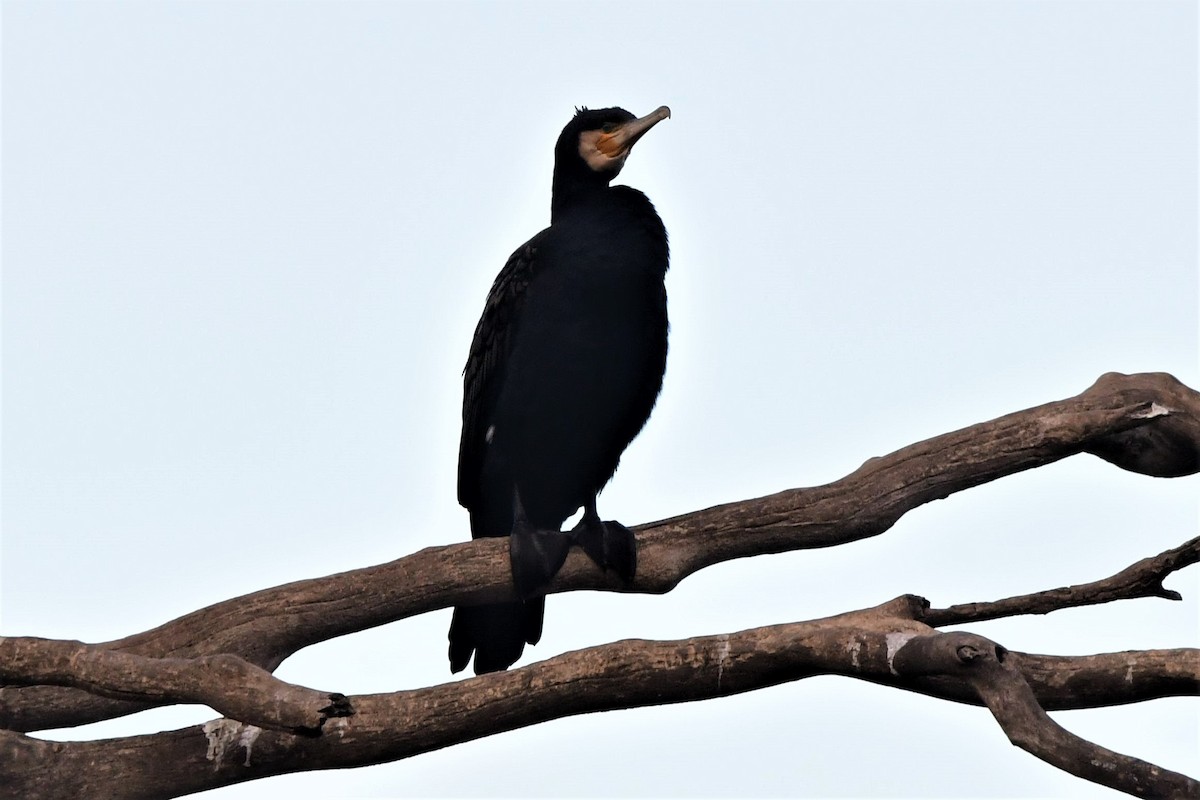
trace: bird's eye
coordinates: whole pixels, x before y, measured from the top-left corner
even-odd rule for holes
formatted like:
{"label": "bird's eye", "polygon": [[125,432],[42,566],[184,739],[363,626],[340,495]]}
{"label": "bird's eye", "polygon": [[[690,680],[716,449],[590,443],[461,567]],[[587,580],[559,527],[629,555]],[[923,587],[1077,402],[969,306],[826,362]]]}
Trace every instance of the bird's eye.
{"label": "bird's eye", "polygon": [[608,134],[612,134],[618,127],[615,123],[607,122],[602,125],[602,129],[603,133]]}

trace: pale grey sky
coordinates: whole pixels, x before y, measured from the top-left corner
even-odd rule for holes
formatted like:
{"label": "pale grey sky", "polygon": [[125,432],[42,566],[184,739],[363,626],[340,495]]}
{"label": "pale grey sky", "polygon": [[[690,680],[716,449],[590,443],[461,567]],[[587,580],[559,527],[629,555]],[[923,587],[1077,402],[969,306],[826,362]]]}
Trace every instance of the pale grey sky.
{"label": "pale grey sky", "polygon": [[[553,142],[577,105],[621,105],[638,114],[668,103],[674,116],[641,141],[620,178],[653,198],[672,236],[671,353],[662,399],[600,502],[603,515],[633,524],[845,475],[866,459],[932,435],[1081,391],[1105,371],[1167,371],[1198,387],[1197,170],[1197,8],[1191,1],[666,3],[10,2],[3,3],[3,443],[0,632],[104,641],[148,628],[209,603],[276,584],[376,563],[469,534],[454,493],[462,363],[489,283],[510,252],[547,223]],[[568,719],[381,767],[278,778],[212,792],[213,798],[505,796],[1094,797],[1106,795],[1010,747],[986,712],[827,677],[720,701]],[[549,599],[544,640],[521,663],[624,637],[673,638],[823,616],[915,592],[939,604],[990,599],[1102,577],[1196,535],[1198,479],[1150,480],[1082,456],[955,496],[911,514],[884,536],[842,548],[751,559],[708,569],[663,598],[574,593]],[[1170,580],[1186,602],[1145,601],[971,627],[1015,650],[1067,653],[1198,645],[1200,578],[1194,567]],[[284,679],[348,693],[389,691],[446,681],[446,611],[310,648],[282,665]],[[1076,733],[1174,769],[1200,774],[1195,699],[1054,715]],[[84,731],[104,737],[204,722],[214,713],[196,708],[153,712]]]}

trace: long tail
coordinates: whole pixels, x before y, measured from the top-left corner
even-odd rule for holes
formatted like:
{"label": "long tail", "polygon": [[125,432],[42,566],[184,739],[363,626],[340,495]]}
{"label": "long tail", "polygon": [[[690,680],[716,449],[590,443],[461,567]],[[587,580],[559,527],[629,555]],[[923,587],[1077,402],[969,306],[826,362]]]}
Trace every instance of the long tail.
{"label": "long tail", "polygon": [[544,611],[544,597],[539,597],[528,601],[476,606],[455,607],[449,634],[449,657],[452,672],[457,673],[466,667],[474,652],[474,671],[476,675],[505,670],[519,659],[526,643],[535,645],[541,637]]}

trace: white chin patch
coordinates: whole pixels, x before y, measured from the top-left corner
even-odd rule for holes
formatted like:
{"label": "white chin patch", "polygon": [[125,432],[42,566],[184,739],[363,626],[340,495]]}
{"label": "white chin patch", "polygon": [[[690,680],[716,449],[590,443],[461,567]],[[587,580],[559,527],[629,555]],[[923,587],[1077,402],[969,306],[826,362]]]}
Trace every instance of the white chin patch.
{"label": "white chin patch", "polygon": [[618,172],[623,166],[628,155],[628,150],[623,154],[615,158],[610,157],[600,150],[597,144],[600,135],[599,131],[589,131],[582,134],[580,138],[579,151],[580,155],[592,170],[596,172]]}

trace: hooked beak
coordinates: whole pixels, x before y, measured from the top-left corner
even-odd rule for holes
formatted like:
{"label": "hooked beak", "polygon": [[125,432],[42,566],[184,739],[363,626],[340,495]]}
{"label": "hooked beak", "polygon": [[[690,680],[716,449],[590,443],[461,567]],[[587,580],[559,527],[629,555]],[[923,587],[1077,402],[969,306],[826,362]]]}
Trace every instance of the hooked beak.
{"label": "hooked beak", "polygon": [[627,156],[633,145],[648,131],[659,122],[672,116],[668,106],[661,106],[646,116],[625,123],[610,133],[602,134],[596,141],[597,148],[607,157],[611,159],[622,159]]}

